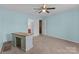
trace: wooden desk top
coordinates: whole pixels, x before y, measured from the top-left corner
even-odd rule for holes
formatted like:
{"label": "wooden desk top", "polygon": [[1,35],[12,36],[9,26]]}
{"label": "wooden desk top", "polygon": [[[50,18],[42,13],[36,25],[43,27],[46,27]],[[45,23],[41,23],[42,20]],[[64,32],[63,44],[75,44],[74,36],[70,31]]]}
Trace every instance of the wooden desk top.
{"label": "wooden desk top", "polygon": [[32,33],[20,32],[17,32],[13,33],[13,34],[25,36],[29,36],[33,34]]}

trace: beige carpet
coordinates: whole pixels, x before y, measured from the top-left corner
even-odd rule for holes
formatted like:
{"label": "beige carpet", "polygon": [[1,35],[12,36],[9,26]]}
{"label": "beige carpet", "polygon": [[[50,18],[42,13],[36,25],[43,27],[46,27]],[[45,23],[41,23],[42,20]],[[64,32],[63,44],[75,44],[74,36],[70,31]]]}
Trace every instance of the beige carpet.
{"label": "beige carpet", "polygon": [[39,36],[34,38],[34,47],[26,53],[31,54],[47,54],[60,53],[79,53],[79,44],[68,41],[56,38],[42,35]]}
{"label": "beige carpet", "polygon": [[12,49],[8,51],[4,52],[1,53],[3,54],[23,54],[27,53],[22,50],[16,47],[12,47]]}
{"label": "beige carpet", "polygon": [[34,37],[33,41],[34,47],[33,48],[26,52],[23,51],[15,47],[13,47],[10,51],[4,52],[2,53],[5,54],[52,54],[56,53],[54,54],[62,53],[60,54],[65,53],[63,54],[68,53],[79,53],[79,44],[68,41],[56,38],[42,35],[36,37]]}

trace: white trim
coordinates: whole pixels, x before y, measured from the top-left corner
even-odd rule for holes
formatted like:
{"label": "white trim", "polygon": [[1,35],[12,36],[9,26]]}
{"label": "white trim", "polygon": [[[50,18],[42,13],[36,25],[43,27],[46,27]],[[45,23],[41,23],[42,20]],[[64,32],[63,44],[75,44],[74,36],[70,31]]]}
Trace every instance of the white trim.
{"label": "white trim", "polygon": [[51,35],[46,34],[47,36],[52,37],[58,38],[63,40],[70,41],[75,43],[79,43],[78,41],[74,41],[69,39],[65,40],[67,39],[59,36]]}

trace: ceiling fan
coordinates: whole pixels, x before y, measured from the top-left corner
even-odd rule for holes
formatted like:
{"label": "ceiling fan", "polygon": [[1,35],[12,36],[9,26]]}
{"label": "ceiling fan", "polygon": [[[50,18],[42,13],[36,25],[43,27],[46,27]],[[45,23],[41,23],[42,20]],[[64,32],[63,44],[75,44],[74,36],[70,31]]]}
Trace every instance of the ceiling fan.
{"label": "ceiling fan", "polygon": [[56,9],[55,7],[48,8],[46,4],[44,4],[39,8],[34,8],[34,10],[39,10],[38,14],[39,13],[43,12],[50,13],[49,10]]}

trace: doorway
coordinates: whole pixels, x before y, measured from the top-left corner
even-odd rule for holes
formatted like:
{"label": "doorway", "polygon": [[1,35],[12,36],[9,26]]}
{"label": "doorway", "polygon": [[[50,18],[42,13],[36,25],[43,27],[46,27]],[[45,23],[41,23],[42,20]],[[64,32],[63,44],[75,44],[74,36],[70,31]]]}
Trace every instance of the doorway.
{"label": "doorway", "polygon": [[42,20],[39,20],[39,33],[41,36],[42,32]]}
{"label": "doorway", "polygon": [[33,30],[34,36],[45,35],[46,35],[46,20],[34,20],[33,26]]}

